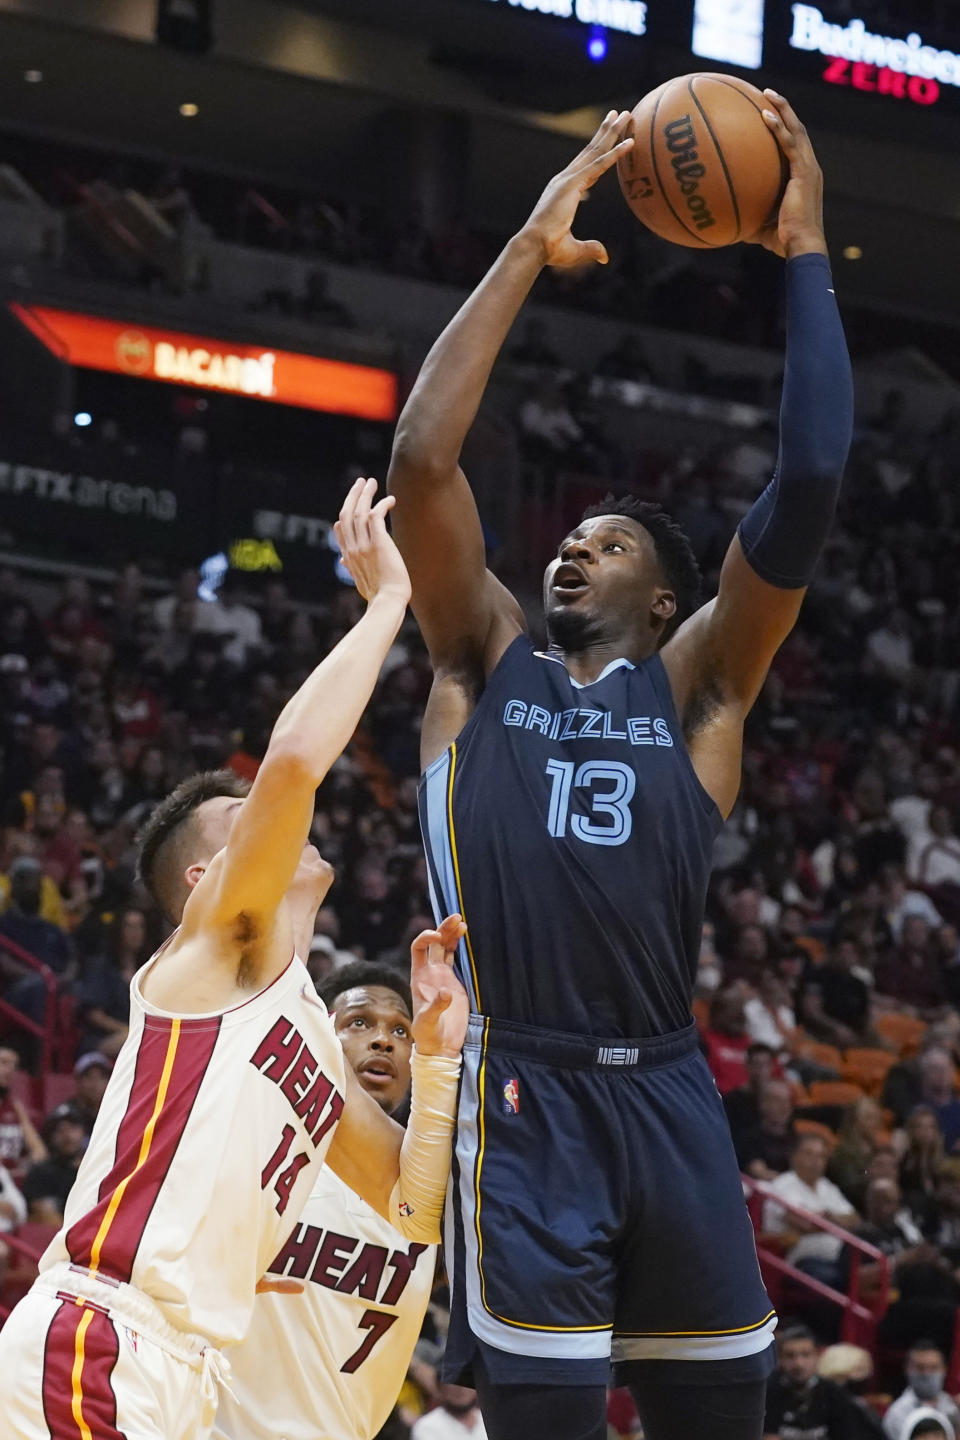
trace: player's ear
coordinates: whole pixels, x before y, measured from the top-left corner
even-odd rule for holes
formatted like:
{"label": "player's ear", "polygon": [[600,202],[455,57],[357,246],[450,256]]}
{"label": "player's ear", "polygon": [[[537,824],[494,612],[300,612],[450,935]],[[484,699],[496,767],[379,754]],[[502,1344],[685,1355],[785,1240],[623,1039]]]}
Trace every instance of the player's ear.
{"label": "player's ear", "polygon": [[205,873],[207,867],[203,864],[197,863],[188,867],[184,873],[184,878],[187,885],[191,891],[193,890]]}
{"label": "player's ear", "polygon": [[676,597],[671,591],[664,589],[658,589],[655,595],[652,607],[653,614],[656,620],[664,623],[673,618],[677,609]]}

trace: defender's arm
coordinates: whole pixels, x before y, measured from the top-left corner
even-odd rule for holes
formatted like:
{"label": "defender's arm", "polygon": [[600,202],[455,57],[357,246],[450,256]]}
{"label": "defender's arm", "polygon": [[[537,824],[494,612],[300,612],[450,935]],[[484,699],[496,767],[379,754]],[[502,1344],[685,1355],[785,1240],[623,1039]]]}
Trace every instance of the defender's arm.
{"label": "defender's arm", "polygon": [[569,232],[583,195],[633,142],[620,140],[630,115],[610,113],[588,146],[548,186],[526,225],[508,244],[484,280],[447,327],[430,352],[399,421],[387,484],[399,501],[393,522],[394,534],[412,576],[412,603],[437,671],[462,671],[485,661],[524,628],[520,609],[486,571],[484,541],[475,503],[458,461],[463,442],[475,417],[494,364],[511,327],[540,270],[547,264],[561,267],[607,260],[599,241],[577,242]]}
{"label": "defender's arm", "polygon": [[381,665],[402,624],[409,596],[409,582],[400,556],[385,530],[385,515],[394,502],[388,496],[371,510],[376,482],[358,480],[347,497],[338,524],[344,558],[369,606],[363,617],[307,679],[281,712],[251,791],[240,808],[226,844],[197,883],[184,910],[183,934],[213,927],[239,940],[251,954],[266,953],[278,910],[300,862],[313,819],[315,790],[349,741],[373,691]]}
{"label": "defender's arm", "polygon": [[448,1174],[460,1070],[460,1058],[469,1012],[466,994],[453,972],[453,955],[465,928],[458,914],[445,919],[437,931],[422,932],[411,946],[411,990],[414,1002],[411,1107],[406,1131],[384,1113],[348,1068],[346,1103],[327,1155],[327,1162],[342,1180],[407,1238],[429,1244],[438,1243]]}
{"label": "defender's arm", "polygon": [[790,162],[791,174],[776,229],[759,237],[761,242],[787,258],[787,351],[781,411],[780,455],[773,480],[742,521],[724,561],[717,598],[686,622],[663,655],[682,703],[708,680],[727,713],[747,714],[761,688],[774,655],[794,625],[833,518],[852,433],[853,397],[850,363],[833,289],[822,219],[822,175],[807,134],[786,100],[767,90],[772,108],[766,117]]}

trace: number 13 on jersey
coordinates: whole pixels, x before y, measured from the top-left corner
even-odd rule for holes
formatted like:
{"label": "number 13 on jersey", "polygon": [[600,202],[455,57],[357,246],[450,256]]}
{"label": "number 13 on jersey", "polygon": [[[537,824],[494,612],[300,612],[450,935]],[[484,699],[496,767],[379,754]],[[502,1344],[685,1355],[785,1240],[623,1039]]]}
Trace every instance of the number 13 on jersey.
{"label": "number 13 on jersey", "polygon": [[[550,802],[547,823],[550,835],[560,839],[570,831],[574,837],[591,844],[605,846],[621,846],[628,840],[632,831],[632,814],[629,807],[636,791],[636,774],[628,764],[612,761],[585,761],[578,766],[572,761],[550,760],[545,769],[551,780]],[[590,814],[570,813],[572,793],[589,791]]]}

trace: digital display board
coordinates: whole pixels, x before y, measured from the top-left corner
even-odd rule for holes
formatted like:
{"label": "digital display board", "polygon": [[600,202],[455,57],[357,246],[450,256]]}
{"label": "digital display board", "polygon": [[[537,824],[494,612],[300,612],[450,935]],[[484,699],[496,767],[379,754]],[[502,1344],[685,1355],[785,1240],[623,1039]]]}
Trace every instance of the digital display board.
{"label": "digital display board", "polygon": [[67,364],[139,378],[192,386],[304,408],[380,421],[393,421],[397,413],[397,382],[395,374],[383,369],[136,324],[126,324],[99,316],[12,302],[9,309],[50,351]]}
{"label": "digital display board", "polygon": [[523,12],[547,16],[560,20],[572,20],[585,26],[611,30],[639,37],[647,34],[648,6],[645,0],[485,0],[485,3],[497,5],[501,9],[513,9]]}
{"label": "digital display board", "polygon": [[960,14],[954,44],[944,37],[930,37],[917,27],[883,28],[857,15],[857,5],[840,5],[837,0],[820,0],[820,4],[767,0],[765,66],[894,102],[926,107],[944,104],[955,108],[960,90]]}
{"label": "digital display board", "polygon": [[758,69],[763,61],[764,23],[765,0],[694,0],[692,47],[693,53],[702,58],[718,61],[743,68]]}

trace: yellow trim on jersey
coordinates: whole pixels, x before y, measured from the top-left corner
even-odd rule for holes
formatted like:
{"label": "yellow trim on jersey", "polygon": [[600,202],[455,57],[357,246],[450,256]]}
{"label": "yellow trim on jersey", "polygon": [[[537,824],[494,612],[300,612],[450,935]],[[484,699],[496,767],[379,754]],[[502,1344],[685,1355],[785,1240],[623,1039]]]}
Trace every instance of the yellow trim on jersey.
{"label": "yellow trim on jersey", "polygon": [[485,1143],[485,1075],[487,1042],[490,1020],[485,1017],[478,1074],[479,1113],[478,1118],[478,1146],[474,1185],[475,1191],[475,1226],[478,1248],[478,1266],[481,1288],[481,1301],[486,1312],[501,1323],[514,1328],[546,1333],[595,1333],[613,1330],[612,1324],[576,1326],[560,1326],[540,1325],[512,1320],[491,1309],[486,1300],[485,1279],[483,1271],[483,1247],[480,1218],[481,1212],[481,1175]]}
{"label": "yellow trim on jersey", "polygon": [[772,1310],[761,1320],[753,1324],[732,1329],[728,1329],[708,1331],[699,1331],[637,1332],[617,1330],[615,1336],[630,1338],[704,1338],[730,1336],[747,1333],[761,1329],[772,1319],[776,1319],[776,1312]]}
{"label": "yellow trim on jersey", "polygon": [[[453,788],[457,759],[457,749],[455,741],[450,748],[450,760],[447,799],[447,812],[448,826],[459,912],[466,923],[467,918],[464,912],[453,811]],[[480,1012],[482,1008],[476,965],[472,949],[470,933],[468,927],[465,939],[470,965],[476,1008]]]}
{"label": "yellow trim on jersey", "polygon": [[171,1030],[153,1112],[144,1130],[137,1162],[133,1169],[119,1184],[113,1194],[91,1248],[91,1259],[89,1269],[93,1274],[97,1272],[102,1249],[127,1188],[132,1180],[143,1167],[148,1159],[157,1122],[164,1106],[177,1050],[181,1025],[180,1019],[176,1018],[171,1021]]}
{"label": "yellow trim on jersey", "polygon": [[75,1354],[71,1380],[72,1384],[71,1412],[82,1440],[92,1440],[92,1433],[84,1418],[82,1411],[83,1394],[82,1389],[82,1374],[85,1356],[85,1334],[96,1313],[91,1309],[85,1309],[77,1328],[75,1339]]}

